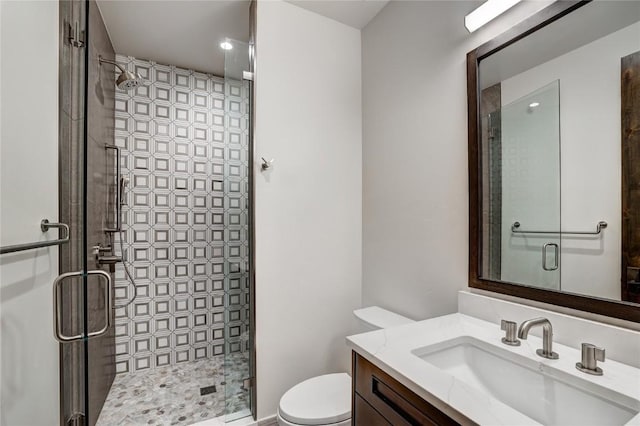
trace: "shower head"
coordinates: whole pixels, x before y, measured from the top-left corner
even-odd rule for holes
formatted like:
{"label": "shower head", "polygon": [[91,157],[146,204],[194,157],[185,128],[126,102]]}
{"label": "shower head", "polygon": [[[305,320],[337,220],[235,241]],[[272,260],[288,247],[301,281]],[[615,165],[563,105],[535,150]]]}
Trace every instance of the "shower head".
{"label": "shower head", "polygon": [[130,90],[135,88],[141,85],[144,81],[140,75],[136,73],[128,72],[130,71],[123,70],[116,80],[116,85],[119,89],[126,90]]}
{"label": "shower head", "polygon": [[113,65],[120,70],[120,74],[116,80],[116,85],[119,89],[126,90],[130,90],[135,88],[145,83],[145,81],[139,74],[125,70],[124,68],[115,62],[105,59],[101,56],[99,56],[99,60],[100,64],[104,63],[108,63]]}

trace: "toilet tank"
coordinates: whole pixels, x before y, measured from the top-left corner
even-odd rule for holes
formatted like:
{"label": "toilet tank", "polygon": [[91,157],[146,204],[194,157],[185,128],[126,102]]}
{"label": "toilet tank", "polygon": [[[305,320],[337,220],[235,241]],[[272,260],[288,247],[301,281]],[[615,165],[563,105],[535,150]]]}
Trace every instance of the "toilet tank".
{"label": "toilet tank", "polygon": [[393,327],[414,322],[414,321],[408,318],[390,311],[381,308],[377,306],[368,307],[359,309],[353,311],[354,315],[358,318],[363,332]]}

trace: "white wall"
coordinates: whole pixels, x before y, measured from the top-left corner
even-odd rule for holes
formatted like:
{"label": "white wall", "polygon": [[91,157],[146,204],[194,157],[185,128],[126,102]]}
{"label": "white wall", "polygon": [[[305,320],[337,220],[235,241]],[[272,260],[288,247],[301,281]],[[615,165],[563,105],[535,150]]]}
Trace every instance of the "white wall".
{"label": "white wall", "polygon": [[[1,55],[0,78],[0,246],[56,238],[57,230],[50,230],[45,238],[39,228],[40,219],[58,220],[58,3],[53,1],[1,1],[0,6],[0,47]],[[1,378],[0,423],[7,425],[52,425],[58,423],[59,408],[58,375],[58,345],[52,334],[52,282],[58,272],[58,250],[56,247],[0,256],[0,330]]]}
{"label": "white wall", "polygon": [[303,379],[330,372],[348,371],[350,359],[344,339],[353,329],[352,309],[360,306],[361,290],[362,157],[361,152],[361,56],[359,31],[282,1],[257,2],[257,101],[255,142],[257,157],[275,158],[273,170],[262,174],[256,161],[256,282],[258,419],[275,414],[279,399],[284,392]]}
{"label": "white wall", "polygon": [[503,105],[556,80],[560,80],[561,186],[561,221],[563,230],[595,230],[597,222],[604,220],[609,224],[600,237],[590,238],[579,236],[563,235],[561,242],[561,289],[565,291],[620,300],[621,218],[621,126],[620,59],[640,49],[640,23],[636,23],[545,63],[503,81],[501,88]]}
{"label": "white wall", "polygon": [[478,6],[478,2],[450,1],[392,1],[362,31],[363,78],[363,305],[376,304],[417,319],[436,316],[457,311],[457,290],[467,288],[468,250],[468,225],[466,53],[549,3],[539,1],[522,3],[473,34],[468,34],[463,25],[465,15]]}

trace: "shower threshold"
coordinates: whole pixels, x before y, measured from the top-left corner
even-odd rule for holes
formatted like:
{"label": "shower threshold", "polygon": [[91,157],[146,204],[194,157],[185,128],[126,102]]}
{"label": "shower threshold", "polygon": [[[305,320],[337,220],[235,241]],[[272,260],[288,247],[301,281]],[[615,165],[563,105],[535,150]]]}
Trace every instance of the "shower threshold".
{"label": "shower threshold", "polygon": [[228,415],[222,416],[215,418],[196,423],[190,426],[224,426],[222,425],[231,426],[253,426],[258,425],[251,416],[251,411],[247,408],[235,413]]}

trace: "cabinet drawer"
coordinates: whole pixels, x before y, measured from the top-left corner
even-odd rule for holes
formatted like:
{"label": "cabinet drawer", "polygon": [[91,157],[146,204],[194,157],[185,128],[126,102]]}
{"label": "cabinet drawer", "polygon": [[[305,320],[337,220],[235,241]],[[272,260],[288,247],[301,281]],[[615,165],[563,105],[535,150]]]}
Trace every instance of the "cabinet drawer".
{"label": "cabinet drawer", "polygon": [[390,423],[395,426],[404,425],[408,426],[419,425],[433,425],[437,426],[460,425],[456,421],[417,395],[386,373],[353,351],[354,391],[361,397]]}
{"label": "cabinet drawer", "polygon": [[358,395],[354,395],[353,420],[353,425],[358,426],[391,426],[391,424]]}

